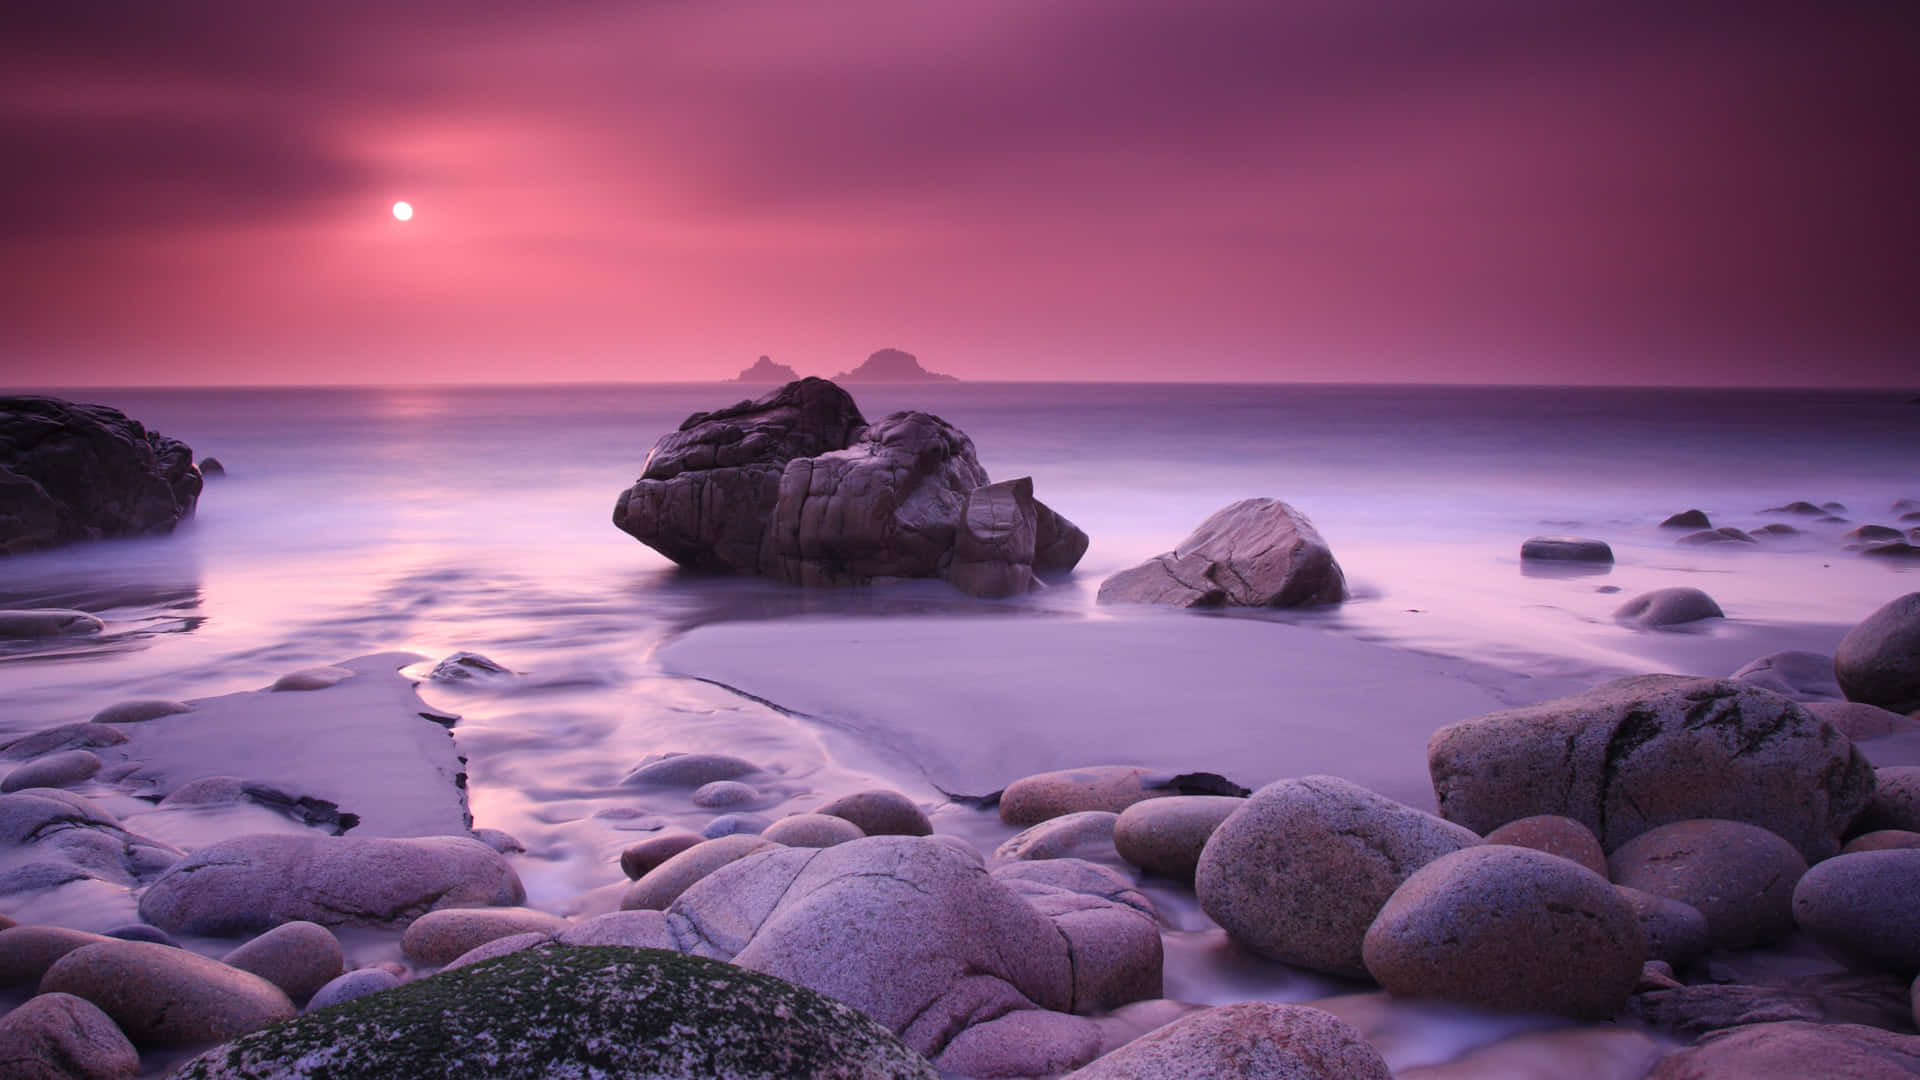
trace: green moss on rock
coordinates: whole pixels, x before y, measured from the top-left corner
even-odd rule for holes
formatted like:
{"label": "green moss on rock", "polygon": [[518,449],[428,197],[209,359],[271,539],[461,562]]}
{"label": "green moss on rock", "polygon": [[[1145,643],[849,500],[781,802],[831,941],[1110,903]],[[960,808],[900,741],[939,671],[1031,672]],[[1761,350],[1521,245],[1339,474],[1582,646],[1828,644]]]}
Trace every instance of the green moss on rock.
{"label": "green moss on rock", "polygon": [[660,950],[604,946],[574,948],[554,945],[516,953],[322,1010],[268,1028],[203,1054],[176,1073],[177,1080],[388,1080],[450,1080],[619,1076],[625,1078],[834,1078],[935,1080],[939,1074],[919,1055],[865,1015],[803,987],[724,963]]}

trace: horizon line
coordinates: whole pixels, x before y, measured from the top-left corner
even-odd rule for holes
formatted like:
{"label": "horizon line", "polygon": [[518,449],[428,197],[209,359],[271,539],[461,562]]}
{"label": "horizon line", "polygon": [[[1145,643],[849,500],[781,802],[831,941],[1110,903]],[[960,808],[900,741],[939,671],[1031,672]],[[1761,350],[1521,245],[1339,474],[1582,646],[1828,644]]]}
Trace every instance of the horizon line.
{"label": "horizon line", "polygon": [[[1669,383],[1428,380],[1202,379],[955,379],[950,380],[862,381],[847,384],[857,388],[1080,385],[1145,386],[1400,387],[1484,389],[1647,389],[1804,392],[1863,392],[1920,393],[1920,383],[1852,383],[1842,384],[1673,382]],[[344,382],[315,383],[269,382],[247,383],[90,383],[0,387],[0,396],[22,396],[59,391],[330,390],[381,390],[654,387],[729,386],[765,392],[776,389],[785,383],[743,383],[730,378],[711,379],[537,380],[463,380],[378,383]],[[801,376],[832,380],[829,376]]]}

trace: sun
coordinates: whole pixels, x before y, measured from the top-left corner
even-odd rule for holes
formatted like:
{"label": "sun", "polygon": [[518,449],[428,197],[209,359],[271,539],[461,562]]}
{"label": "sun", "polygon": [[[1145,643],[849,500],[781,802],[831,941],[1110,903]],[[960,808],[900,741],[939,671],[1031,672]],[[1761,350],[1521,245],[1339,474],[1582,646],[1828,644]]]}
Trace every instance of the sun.
{"label": "sun", "polygon": [[392,214],[397,221],[405,222],[411,219],[414,212],[411,204],[405,201],[397,201],[392,208]]}

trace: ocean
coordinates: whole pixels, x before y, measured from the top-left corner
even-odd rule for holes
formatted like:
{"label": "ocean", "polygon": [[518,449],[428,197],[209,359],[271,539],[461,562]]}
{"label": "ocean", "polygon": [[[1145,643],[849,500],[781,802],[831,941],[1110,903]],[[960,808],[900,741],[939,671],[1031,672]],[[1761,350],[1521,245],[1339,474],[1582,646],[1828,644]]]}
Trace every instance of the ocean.
{"label": "ocean", "polygon": [[[288,671],[396,649],[435,658],[472,649],[523,675],[491,690],[423,685],[428,702],[464,717],[453,732],[470,765],[475,822],[520,836],[532,902],[553,905],[620,881],[617,775],[651,753],[715,749],[773,763],[817,796],[865,778],[938,801],[937,769],[913,740],[893,739],[855,660],[841,660],[804,708],[779,709],[776,691],[675,668],[673,649],[719,627],[758,627],[799,650],[838,622],[907,640],[935,626],[940,647],[918,656],[887,651],[889,710],[926,709],[946,727],[972,723],[948,702],[915,702],[900,667],[965,671],[971,626],[1040,628],[1023,660],[1050,679],[1045,714],[994,703],[1003,723],[1049,733],[1051,752],[1095,764],[1141,756],[1059,705],[1099,657],[1075,645],[1075,627],[1146,618],[1243,641],[1255,658],[1268,621],[1473,665],[1512,704],[1647,670],[1721,676],[1774,649],[1830,651],[1847,628],[1892,598],[1920,588],[1916,564],[1864,557],[1845,542],[1856,523],[1900,524],[1894,500],[1920,497],[1920,410],[1901,392],[1291,385],[964,383],[849,387],[869,421],[906,407],[931,411],[968,432],[993,479],[1032,475],[1039,498],[1084,528],[1093,543],[1073,577],[1019,599],[973,600],[937,581],[825,593],[683,572],[609,523],[615,497],[637,477],[651,444],[693,412],[733,403],[760,389],[725,384],[309,389],[87,389],[49,393],[113,406],[225,463],[229,475],[209,480],[194,518],[170,536],[89,544],[0,560],[0,607],[77,606],[106,621],[95,638],[0,644],[0,735],[79,719],[123,698],[194,698],[262,687]],[[1214,509],[1248,496],[1281,497],[1310,515],[1345,569],[1353,597],[1338,609],[1219,616],[1101,609],[1093,598],[1102,577],[1170,548]],[[1313,748],[1319,770],[1357,774],[1391,754],[1395,797],[1418,803],[1423,734],[1370,737],[1356,733]],[[1634,593],[1680,583],[1708,590],[1729,617],[1672,634],[1629,629],[1610,617]],[[1219,1000],[1272,983],[1198,944],[1190,956],[1169,945],[1169,996]],[[1519,562],[1520,542],[1542,532],[1605,538],[1618,556],[1612,569],[1547,572]],[[1697,507],[1719,525],[1793,524],[1800,533],[1750,544],[1682,546],[1660,520]],[[986,845],[1007,834],[988,816],[952,803],[935,820]],[[1178,715],[1189,691],[1174,674],[1129,692]],[[1211,721],[1253,746],[1274,730],[1223,709]],[[1841,505],[1832,522],[1767,511],[1797,500]],[[1231,701],[1235,675],[1213,671],[1208,701]],[[1019,742],[990,767],[1020,775]],[[1197,929],[1191,898],[1161,900]],[[1250,787],[1279,777],[1239,774]]]}

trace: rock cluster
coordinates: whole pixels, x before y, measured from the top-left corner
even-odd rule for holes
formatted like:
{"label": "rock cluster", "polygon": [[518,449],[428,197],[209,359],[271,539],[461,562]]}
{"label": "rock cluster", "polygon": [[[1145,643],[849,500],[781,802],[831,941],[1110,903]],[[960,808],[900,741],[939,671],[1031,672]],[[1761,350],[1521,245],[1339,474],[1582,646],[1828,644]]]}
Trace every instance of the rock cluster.
{"label": "rock cluster", "polygon": [[104,406],[72,403],[52,397],[0,397],[0,555],[50,547],[75,541],[171,532],[181,519],[192,514],[203,484],[189,446],[154,432],[116,410]]}
{"label": "rock cluster", "polygon": [[940,577],[979,595],[1010,595],[1031,588],[1035,574],[1072,569],[1087,547],[1086,535],[1033,497],[1030,479],[991,484],[968,436],[930,413],[901,412],[869,425],[846,392],[827,380],[808,377],[756,400],[692,417],[653,446],[639,480],[615,501],[614,524],[683,566],[704,570],[762,575],[793,584],[816,586],[858,585],[903,578]]}

